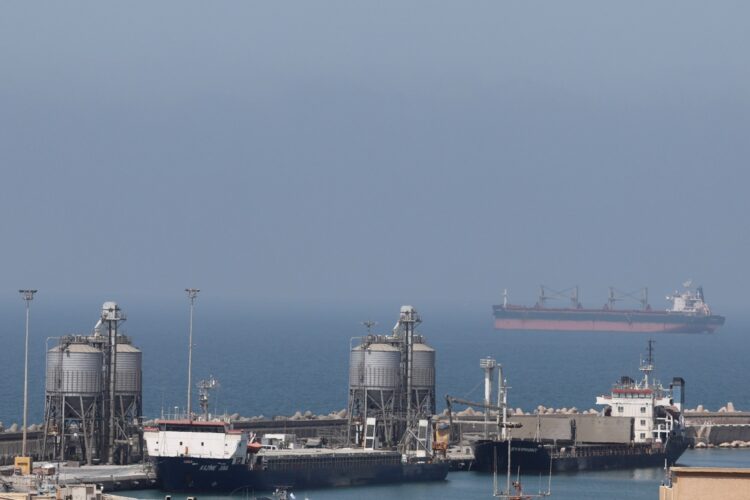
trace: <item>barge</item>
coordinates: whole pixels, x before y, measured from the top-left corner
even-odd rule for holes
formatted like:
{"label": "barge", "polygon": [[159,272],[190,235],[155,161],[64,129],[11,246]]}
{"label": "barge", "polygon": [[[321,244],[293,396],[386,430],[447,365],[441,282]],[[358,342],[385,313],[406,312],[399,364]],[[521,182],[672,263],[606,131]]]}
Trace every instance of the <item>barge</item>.
{"label": "barge", "polygon": [[396,451],[359,448],[322,448],[274,449],[264,448],[245,431],[232,429],[229,424],[219,421],[166,420],[156,422],[155,426],[144,429],[144,436],[150,458],[155,468],[161,489],[172,492],[210,492],[271,491],[278,487],[300,489],[424,481],[440,481],[445,479],[448,471],[448,462],[433,461],[428,457],[411,457]]}

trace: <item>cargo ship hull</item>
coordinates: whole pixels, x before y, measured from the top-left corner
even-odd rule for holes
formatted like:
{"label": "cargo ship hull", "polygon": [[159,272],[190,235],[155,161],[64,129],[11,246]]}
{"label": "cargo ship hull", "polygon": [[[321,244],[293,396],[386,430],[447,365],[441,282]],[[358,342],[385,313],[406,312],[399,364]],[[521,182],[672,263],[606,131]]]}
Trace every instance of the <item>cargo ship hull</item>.
{"label": "cargo ship hull", "polygon": [[[624,444],[598,444],[571,446],[557,446],[524,440],[513,440],[511,446],[511,461],[513,468],[519,467],[522,472],[572,472],[588,470],[623,469],[654,467],[662,467],[666,464],[673,465],[689,445],[686,439],[677,437],[664,446],[645,444],[628,445]],[[473,466],[474,470],[490,472],[496,467],[498,471],[507,468],[508,441],[497,441],[487,440],[477,442],[474,447],[475,460]]]}
{"label": "cargo ship hull", "polygon": [[553,309],[532,308],[516,306],[494,306],[494,327],[499,330],[565,331],[588,332],[661,333],[712,333],[724,324],[725,317],[716,315],[693,315],[661,311],[625,310]]}
{"label": "cargo ship hull", "polygon": [[266,468],[249,469],[246,464],[236,464],[229,460],[181,457],[158,457],[153,460],[161,490],[172,492],[236,492],[271,491],[278,487],[289,489],[306,489],[377,484],[445,480],[448,470],[448,463],[402,463],[398,460],[361,460],[344,457],[312,462],[290,460],[283,465],[271,465]]}

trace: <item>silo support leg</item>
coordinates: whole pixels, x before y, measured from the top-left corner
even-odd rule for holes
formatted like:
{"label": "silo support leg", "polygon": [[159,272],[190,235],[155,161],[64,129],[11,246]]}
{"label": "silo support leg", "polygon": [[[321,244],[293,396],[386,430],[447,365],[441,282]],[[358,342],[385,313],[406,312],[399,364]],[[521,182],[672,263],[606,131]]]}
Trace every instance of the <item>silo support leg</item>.
{"label": "silo support leg", "polygon": [[86,461],[87,465],[91,465],[90,452],[90,445],[88,435],[88,431],[86,423],[86,410],[84,409],[83,398],[79,395],[79,403],[83,413],[81,420],[85,451],[84,449],[84,457]]}

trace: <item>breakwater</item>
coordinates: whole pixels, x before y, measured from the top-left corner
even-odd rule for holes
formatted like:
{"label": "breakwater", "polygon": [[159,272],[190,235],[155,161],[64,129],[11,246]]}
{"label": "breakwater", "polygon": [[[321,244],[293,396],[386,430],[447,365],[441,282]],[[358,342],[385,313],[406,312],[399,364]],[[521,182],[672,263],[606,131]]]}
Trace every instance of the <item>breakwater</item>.
{"label": "breakwater", "polygon": [[717,411],[709,411],[700,406],[693,410],[686,410],[684,417],[689,437],[693,438],[696,447],[750,447],[750,412],[736,410],[731,402]]}

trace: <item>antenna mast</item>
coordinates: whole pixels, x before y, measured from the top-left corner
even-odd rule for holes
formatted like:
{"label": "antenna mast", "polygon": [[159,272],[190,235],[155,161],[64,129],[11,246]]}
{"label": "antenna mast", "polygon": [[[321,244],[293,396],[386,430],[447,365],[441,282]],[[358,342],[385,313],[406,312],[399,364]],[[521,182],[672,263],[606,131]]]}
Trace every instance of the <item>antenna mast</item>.
{"label": "antenna mast", "polygon": [[649,388],[649,376],[654,370],[653,346],[655,343],[655,341],[650,339],[648,342],[648,346],[647,355],[646,359],[641,361],[640,371],[644,372],[644,380],[645,388]]}
{"label": "antenna mast", "polygon": [[378,322],[369,319],[360,323],[366,327],[368,336],[372,334],[371,333],[372,328],[378,325]]}
{"label": "antenna mast", "polygon": [[219,382],[211,374],[208,379],[201,380],[198,384],[199,396],[199,404],[203,414],[204,420],[208,421],[209,417],[209,395],[210,391],[215,389],[219,386]]}

